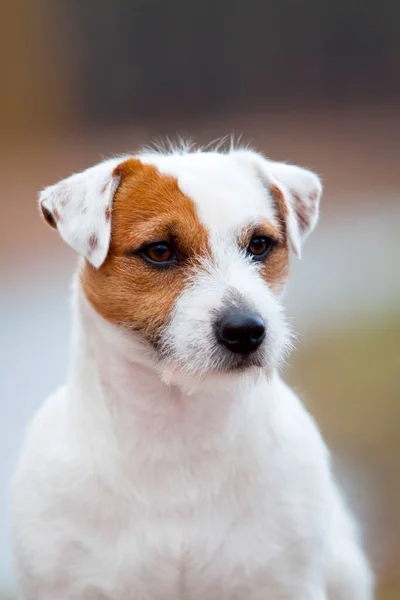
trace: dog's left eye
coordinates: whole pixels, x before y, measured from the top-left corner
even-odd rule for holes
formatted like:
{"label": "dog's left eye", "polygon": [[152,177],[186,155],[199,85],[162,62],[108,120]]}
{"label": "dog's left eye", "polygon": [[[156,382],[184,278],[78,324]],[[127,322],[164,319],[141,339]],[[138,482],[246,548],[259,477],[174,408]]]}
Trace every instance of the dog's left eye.
{"label": "dog's left eye", "polygon": [[262,236],[258,235],[253,237],[250,242],[247,248],[247,252],[253,260],[257,261],[261,261],[265,259],[274,247],[276,243],[274,240],[266,236]]}

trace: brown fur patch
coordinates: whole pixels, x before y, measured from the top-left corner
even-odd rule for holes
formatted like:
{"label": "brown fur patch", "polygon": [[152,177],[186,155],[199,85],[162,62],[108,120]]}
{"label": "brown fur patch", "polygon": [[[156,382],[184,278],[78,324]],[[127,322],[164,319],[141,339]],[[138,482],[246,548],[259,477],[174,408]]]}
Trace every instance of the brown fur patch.
{"label": "brown fur patch", "polygon": [[289,249],[286,238],[285,240],[279,243],[270,253],[267,257],[263,267],[263,277],[273,290],[280,288],[285,284],[289,274]]}
{"label": "brown fur patch", "polygon": [[273,184],[269,188],[270,193],[272,197],[275,202],[278,213],[278,215],[284,223],[284,218],[288,216],[289,212],[287,205],[285,201],[283,193],[278,186]]}
{"label": "brown fur patch", "polygon": [[[208,252],[208,234],[198,219],[193,201],[182,193],[175,177],[163,175],[152,165],[145,165],[136,159],[128,159],[117,168],[115,174],[121,176],[121,182],[113,200],[111,241],[108,256],[99,270],[87,263],[80,277],[87,297],[96,310],[107,320],[138,331],[149,340],[156,344],[160,329],[167,321],[177,299],[184,288],[194,260]],[[166,240],[173,241],[181,257],[178,264],[168,269],[160,269],[148,263],[138,254],[129,255],[130,250],[138,250],[142,245]]]}
{"label": "brown fur patch", "polygon": [[245,228],[240,234],[238,238],[238,244],[243,249],[247,248],[252,238],[256,236],[266,236],[277,242],[268,255],[265,260],[262,267],[262,275],[264,279],[273,289],[280,287],[285,283],[289,273],[289,250],[284,228],[278,229],[269,221],[265,219],[255,226]]}
{"label": "brown fur patch", "polygon": [[254,236],[265,236],[277,241],[282,241],[282,232],[273,225],[266,219],[262,220],[254,226],[250,226],[243,229],[240,233],[238,237],[238,244],[241,249],[246,249]]}
{"label": "brown fur patch", "polygon": [[105,212],[105,216],[106,222],[109,222],[111,218],[111,211],[110,207],[106,207]]}
{"label": "brown fur patch", "polygon": [[264,277],[268,284],[273,288],[280,288],[285,284],[289,274],[289,247],[287,235],[286,219],[289,212],[283,193],[279,187],[273,184],[268,188],[274,202],[277,216],[279,221],[280,229],[280,242],[272,251],[267,258],[263,269],[264,273]]}
{"label": "brown fur patch", "polygon": [[92,233],[89,237],[88,242],[89,250],[92,252],[97,249],[99,242],[98,237],[96,233]]}
{"label": "brown fur patch", "polygon": [[308,208],[298,193],[292,190],[291,194],[294,202],[293,206],[301,233],[305,233],[308,229],[310,225],[310,216]]}

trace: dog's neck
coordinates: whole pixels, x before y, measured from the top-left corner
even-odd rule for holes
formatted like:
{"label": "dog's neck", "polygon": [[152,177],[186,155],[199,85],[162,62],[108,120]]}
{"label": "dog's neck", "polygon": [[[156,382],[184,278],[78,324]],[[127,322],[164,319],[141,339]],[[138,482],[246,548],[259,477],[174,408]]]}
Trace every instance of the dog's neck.
{"label": "dog's neck", "polygon": [[133,335],[129,335],[100,317],[89,303],[77,278],[74,294],[74,320],[71,363],[69,378],[69,393],[84,436],[90,436],[90,431],[109,439],[111,435],[125,453],[135,450],[132,446],[137,437],[155,439],[161,451],[182,444],[182,451],[187,442],[193,450],[196,446],[196,435],[204,446],[207,434],[211,443],[212,431],[218,438],[222,430],[240,426],[245,414],[254,411],[257,397],[249,391],[260,381],[272,390],[275,376],[267,381],[262,374],[218,376],[204,379],[191,386],[191,390],[173,381],[166,383],[145,345]]}

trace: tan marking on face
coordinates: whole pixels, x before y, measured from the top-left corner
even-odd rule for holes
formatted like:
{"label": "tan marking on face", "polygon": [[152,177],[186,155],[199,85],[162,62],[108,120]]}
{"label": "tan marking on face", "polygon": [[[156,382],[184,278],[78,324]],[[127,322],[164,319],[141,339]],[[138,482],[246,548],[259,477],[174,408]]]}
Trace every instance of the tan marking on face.
{"label": "tan marking on face", "polygon": [[280,227],[279,229],[268,220],[264,219],[256,224],[243,229],[238,236],[238,243],[240,248],[244,250],[248,247],[253,237],[260,236],[268,237],[277,242],[277,244],[268,255],[262,265],[261,273],[263,278],[269,285],[272,289],[279,288],[285,283],[289,273],[289,250],[285,233]]}
{"label": "tan marking on face", "polygon": [[262,271],[263,277],[272,289],[277,289],[282,287],[286,283],[289,273],[289,249],[286,238],[285,240],[281,242],[274,248],[272,250],[266,259]]}
{"label": "tan marking on face", "polygon": [[265,221],[261,228],[257,232],[260,236],[264,230],[264,235],[268,235],[274,239],[280,240],[278,244],[270,253],[265,261],[262,271],[263,277],[272,289],[280,289],[286,283],[289,273],[289,248],[287,236],[286,219],[289,211],[281,189],[276,185],[270,185],[269,190],[274,202],[279,224],[279,229],[273,226],[269,221]]}
{"label": "tan marking on face", "polygon": [[282,241],[282,232],[276,227],[267,219],[264,219],[259,221],[255,224],[242,229],[238,236],[238,244],[241,249],[245,250],[249,246],[251,239],[255,236],[266,236],[278,241]]}
{"label": "tan marking on face", "polygon": [[[112,322],[140,332],[146,338],[155,343],[162,327],[167,323],[175,303],[185,286],[195,260],[209,252],[207,231],[199,221],[193,201],[179,190],[176,178],[160,174],[154,166],[142,164],[138,159],[129,159],[117,168],[115,174],[121,176],[121,182],[113,200],[111,242],[106,260],[98,270],[87,262],[81,274],[82,285],[90,302],[103,317]],[[180,257],[179,263],[165,270],[148,264],[140,254],[128,254],[148,244],[167,240],[177,246]]]}

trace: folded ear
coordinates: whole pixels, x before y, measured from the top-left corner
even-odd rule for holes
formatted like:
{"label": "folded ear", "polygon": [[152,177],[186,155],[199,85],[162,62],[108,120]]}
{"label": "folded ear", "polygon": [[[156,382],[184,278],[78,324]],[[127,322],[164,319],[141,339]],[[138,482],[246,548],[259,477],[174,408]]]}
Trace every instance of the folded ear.
{"label": "folded ear", "polygon": [[320,199],[322,192],[322,185],[318,176],[309,170],[296,166],[268,160],[258,153],[248,150],[238,150],[237,153],[255,166],[257,172],[268,192],[272,197],[279,212],[286,225],[287,234],[293,250],[300,258],[302,244],[314,228],[318,220]]}
{"label": "folded ear", "polygon": [[105,161],[80,173],[71,176],[54,185],[45,188],[39,195],[39,206],[47,223],[58,230],[62,238],[77,252],[83,256],[98,269],[104,261],[108,252],[111,234],[111,215],[113,198],[120,182],[121,175],[117,167],[125,160],[119,158]]}

